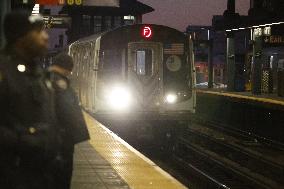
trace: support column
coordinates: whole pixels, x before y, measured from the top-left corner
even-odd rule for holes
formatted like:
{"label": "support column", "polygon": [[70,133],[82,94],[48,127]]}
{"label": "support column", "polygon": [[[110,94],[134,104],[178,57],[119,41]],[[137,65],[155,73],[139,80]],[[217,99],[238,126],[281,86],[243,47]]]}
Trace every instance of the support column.
{"label": "support column", "polygon": [[89,31],[91,36],[92,34],[93,36],[95,27],[94,22],[95,22],[94,19],[94,15],[89,15],[91,16],[90,21],[90,31]]}
{"label": "support column", "polygon": [[227,73],[227,90],[232,92],[235,91],[235,73],[236,75],[235,68],[235,38],[234,33],[227,33],[227,49],[226,53]]}
{"label": "support column", "polygon": [[209,75],[208,82],[208,87],[209,89],[213,88],[213,83],[214,79],[213,74],[213,41],[211,38],[208,42],[208,71]]}
{"label": "support column", "polygon": [[78,26],[81,26],[82,20],[82,15],[75,13],[70,13],[70,16],[72,20],[71,24],[71,28],[67,31],[68,39],[68,43],[71,43],[77,40],[81,37],[81,27]]}
{"label": "support column", "polygon": [[101,23],[101,32],[104,32],[106,29],[106,16],[102,16]]}
{"label": "support column", "polygon": [[141,24],[142,22],[142,15],[136,15],[135,18],[135,23],[137,24]]}
{"label": "support column", "polygon": [[113,29],[115,26],[115,16],[111,16],[111,28]]}
{"label": "support column", "polygon": [[262,72],[261,74],[262,64],[262,38],[261,36],[259,37],[255,37],[253,47],[253,57],[252,74],[252,93],[256,95],[260,95],[261,93],[261,78]]}

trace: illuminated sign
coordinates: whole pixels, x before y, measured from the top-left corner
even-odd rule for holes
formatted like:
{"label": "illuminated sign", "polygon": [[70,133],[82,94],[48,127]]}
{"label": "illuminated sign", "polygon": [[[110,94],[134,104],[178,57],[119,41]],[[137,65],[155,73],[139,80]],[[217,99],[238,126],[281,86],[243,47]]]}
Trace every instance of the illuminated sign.
{"label": "illuminated sign", "polygon": [[284,36],[269,36],[271,37],[266,37],[264,40],[265,43],[278,44],[283,44],[284,42]]}
{"label": "illuminated sign", "polygon": [[284,46],[284,36],[280,35],[270,35],[272,36],[267,36],[263,38],[263,46],[264,48],[269,47],[275,47]]}
{"label": "illuminated sign", "polygon": [[58,4],[60,5],[64,5],[65,4],[65,0],[58,0]]}
{"label": "illuminated sign", "polygon": [[44,5],[65,5],[63,4],[72,5],[81,5],[83,4],[83,0],[37,0],[35,1],[37,4]]}
{"label": "illuminated sign", "polygon": [[36,0],[36,4],[45,5],[57,5],[58,4],[58,0]]}
{"label": "illuminated sign", "polygon": [[263,35],[263,31],[262,28],[258,28],[254,29],[254,35],[255,37],[259,37]]}
{"label": "illuminated sign", "polygon": [[67,0],[67,5],[82,5],[82,0]]}
{"label": "illuminated sign", "polygon": [[255,28],[254,31],[254,37],[269,36],[271,36],[271,27],[266,27],[264,28]]}
{"label": "illuminated sign", "polygon": [[142,35],[143,37],[148,39],[152,37],[153,33],[151,27],[147,26],[144,26],[142,29]]}
{"label": "illuminated sign", "polygon": [[115,7],[119,7],[120,5],[120,0],[84,0],[83,2],[83,6],[100,6]]}
{"label": "illuminated sign", "polygon": [[272,31],[271,33],[271,27],[265,27],[263,30],[264,37],[265,36],[271,36]]}

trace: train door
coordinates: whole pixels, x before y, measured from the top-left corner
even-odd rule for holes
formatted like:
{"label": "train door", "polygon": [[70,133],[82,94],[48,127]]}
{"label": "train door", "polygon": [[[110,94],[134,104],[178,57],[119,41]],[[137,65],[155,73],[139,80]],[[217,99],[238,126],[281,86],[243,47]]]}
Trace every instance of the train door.
{"label": "train door", "polygon": [[135,109],[142,111],[159,111],[160,107],[162,103],[163,95],[163,76],[162,69],[163,71],[162,62],[163,62],[162,45],[161,43],[147,42],[134,42],[128,44],[128,82],[131,88],[133,94],[133,100],[135,105]]}

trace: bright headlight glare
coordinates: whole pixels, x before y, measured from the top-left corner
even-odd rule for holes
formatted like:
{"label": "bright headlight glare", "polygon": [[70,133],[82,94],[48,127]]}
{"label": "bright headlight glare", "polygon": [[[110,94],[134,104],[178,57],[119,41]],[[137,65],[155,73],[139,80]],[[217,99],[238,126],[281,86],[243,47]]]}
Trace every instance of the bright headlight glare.
{"label": "bright headlight glare", "polygon": [[130,104],[131,98],[130,92],[125,88],[121,87],[114,87],[110,92],[110,94],[108,96],[108,101],[110,106],[114,109],[120,110],[123,109],[127,108]]}
{"label": "bright headlight glare", "polygon": [[175,94],[168,94],[166,97],[166,102],[170,104],[172,104],[176,102],[177,100],[177,95]]}

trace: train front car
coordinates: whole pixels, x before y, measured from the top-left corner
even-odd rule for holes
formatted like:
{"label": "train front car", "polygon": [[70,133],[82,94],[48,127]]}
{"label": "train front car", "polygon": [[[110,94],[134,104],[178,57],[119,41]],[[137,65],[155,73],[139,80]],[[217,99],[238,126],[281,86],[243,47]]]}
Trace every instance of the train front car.
{"label": "train front car", "polygon": [[[195,83],[193,68],[193,63],[191,55],[192,50],[189,38],[183,33],[168,27],[157,25],[149,25],[141,24],[122,27],[105,33],[91,43],[94,43],[88,48],[93,51],[93,62],[97,62],[94,71],[97,73],[90,77],[85,79],[88,84],[92,83],[92,86],[88,86],[88,89],[81,90],[81,93],[87,93],[91,94],[90,98],[95,98],[82,104],[89,110],[98,115],[102,115],[121,116],[121,114],[128,114],[121,117],[129,119],[152,117],[154,119],[158,119],[162,117],[169,119],[179,116],[186,116],[194,112],[195,104],[195,92],[192,90]],[[96,80],[91,83],[90,80]],[[91,90],[93,86],[95,89]]]}

